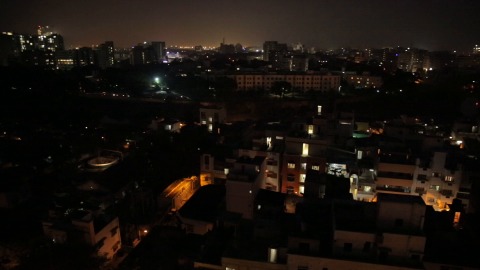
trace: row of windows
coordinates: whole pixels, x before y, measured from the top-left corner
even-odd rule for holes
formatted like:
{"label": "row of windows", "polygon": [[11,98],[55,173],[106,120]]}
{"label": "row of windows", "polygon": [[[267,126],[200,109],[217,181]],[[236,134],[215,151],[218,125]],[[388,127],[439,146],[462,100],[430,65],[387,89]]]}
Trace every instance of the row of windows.
{"label": "row of windows", "polygon": [[[296,168],[296,164],[293,162],[288,162],[287,164],[287,168],[290,169],[294,169]],[[311,166],[311,169],[314,170],[319,171],[320,169],[320,165],[315,164]],[[307,166],[307,163],[302,163],[301,162],[300,167],[302,170],[306,170]]]}
{"label": "row of windows", "polygon": [[260,77],[248,77],[244,78],[240,77],[236,77],[236,79],[237,81],[242,80],[247,80],[249,81],[253,80],[257,80],[261,81],[264,80],[271,81],[269,80],[276,81],[281,81],[285,80],[287,81],[298,80],[296,81],[303,80],[307,80],[320,81],[324,80],[329,81],[338,81],[341,79],[338,77],[333,78],[331,77],[313,77],[315,78],[307,77],[290,77],[282,78]]}
{"label": "row of windows", "polygon": [[[455,179],[454,177],[450,175],[445,175],[444,177],[441,173],[435,172],[434,171],[431,175],[431,177],[439,178],[443,178],[444,181],[448,183],[453,183]],[[417,176],[417,180],[420,181],[427,181],[430,179],[428,179],[426,174],[418,174]]]}

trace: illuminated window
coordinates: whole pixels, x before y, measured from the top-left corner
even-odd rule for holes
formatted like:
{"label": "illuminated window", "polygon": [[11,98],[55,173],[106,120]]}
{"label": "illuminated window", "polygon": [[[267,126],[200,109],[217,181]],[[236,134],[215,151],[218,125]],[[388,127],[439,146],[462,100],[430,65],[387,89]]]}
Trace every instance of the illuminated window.
{"label": "illuminated window", "polygon": [[306,174],[300,174],[300,181],[299,179],[300,183],[304,183],[306,178]]}
{"label": "illuminated window", "polygon": [[319,171],[320,170],[320,166],[318,165],[312,165],[311,169],[312,167],[312,171],[313,170]]}
{"label": "illuminated window", "polygon": [[[271,263],[276,263],[277,261],[277,249],[273,248],[269,248],[268,253],[268,261]],[[228,266],[227,269],[228,270],[229,270]]]}
{"label": "illuminated window", "polygon": [[312,125],[308,125],[308,134],[310,134],[310,135],[314,133],[314,126]]}
{"label": "illuminated window", "polygon": [[450,183],[454,181],[454,180],[453,176],[445,176],[444,180],[446,181],[444,182],[449,182]]}
{"label": "illuminated window", "polygon": [[460,212],[455,212],[454,217],[454,223],[459,223],[461,214]]}
{"label": "illuminated window", "polygon": [[306,165],[308,164],[304,163],[301,163],[301,168],[302,170],[306,170]]}
{"label": "illuminated window", "polygon": [[290,161],[287,165],[287,168],[291,169],[295,169],[295,163],[291,162]]}
{"label": "illuminated window", "polygon": [[300,194],[304,194],[305,188],[305,186],[301,185],[299,187],[299,192]]}
{"label": "illuminated window", "polygon": [[309,150],[309,145],[307,143],[303,143],[302,151],[302,155],[304,156],[308,156],[309,152],[308,154]]}
{"label": "illuminated window", "polygon": [[432,190],[440,191],[438,190],[440,190],[440,186],[438,185],[430,185],[429,189],[430,188]]}

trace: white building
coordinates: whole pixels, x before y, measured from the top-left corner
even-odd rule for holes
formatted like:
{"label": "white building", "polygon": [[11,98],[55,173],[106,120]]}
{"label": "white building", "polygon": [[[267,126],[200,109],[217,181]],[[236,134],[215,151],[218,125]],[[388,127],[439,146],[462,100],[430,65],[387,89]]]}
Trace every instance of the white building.
{"label": "white building", "polygon": [[447,152],[434,152],[431,157],[431,159],[421,161],[419,160],[415,169],[414,178],[412,189],[414,193],[420,194],[427,205],[431,205],[436,211],[449,210],[449,206],[452,202],[459,190],[462,177],[462,171],[460,166],[457,166],[448,168],[447,163]]}
{"label": "white building", "polygon": [[94,213],[90,211],[80,210],[74,210],[70,213],[71,219],[71,223],[67,224],[59,220],[51,219],[43,222],[43,229],[44,233],[47,237],[51,238],[54,243],[63,243],[67,241],[73,241],[78,240],[91,246],[96,246],[98,256],[103,256],[107,259],[111,259],[121,247],[121,238],[118,217],[108,218],[106,216],[102,215],[95,217]]}

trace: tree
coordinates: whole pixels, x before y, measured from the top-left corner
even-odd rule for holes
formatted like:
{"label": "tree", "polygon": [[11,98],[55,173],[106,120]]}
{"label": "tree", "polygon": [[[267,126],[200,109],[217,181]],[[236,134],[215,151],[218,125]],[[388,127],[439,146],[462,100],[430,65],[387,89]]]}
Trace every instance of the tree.
{"label": "tree", "polygon": [[272,85],[271,89],[272,93],[273,93],[282,97],[283,98],[285,94],[291,91],[292,90],[292,86],[289,82],[283,81],[275,81]]}

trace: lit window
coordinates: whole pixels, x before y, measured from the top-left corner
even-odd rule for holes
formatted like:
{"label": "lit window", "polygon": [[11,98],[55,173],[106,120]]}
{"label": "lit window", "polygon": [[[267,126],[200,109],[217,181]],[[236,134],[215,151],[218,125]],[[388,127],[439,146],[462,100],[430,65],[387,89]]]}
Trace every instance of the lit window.
{"label": "lit window", "polygon": [[299,179],[300,183],[304,183],[306,178],[306,174],[300,174],[300,181]]}
{"label": "lit window", "polygon": [[302,151],[302,155],[304,156],[308,156],[309,152],[308,154],[309,148],[309,144],[305,143],[303,143]]}
{"label": "lit window", "polygon": [[290,161],[287,165],[288,168],[291,169],[295,169],[295,163],[291,162]]}
{"label": "lit window", "polygon": [[445,176],[445,182],[453,182],[454,180],[453,176]]}
{"label": "lit window", "polygon": [[320,171],[318,170],[320,170],[320,166],[318,165],[312,165],[312,170]]}
{"label": "lit window", "polygon": [[301,185],[299,187],[299,192],[300,194],[304,194],[305,188],[305,186]]}
{"label": "lit window", "polygon": [[301,163],[301,168],[302,170],[306,170],[306,165],[308,164],[304,163]]}
{"label": "lit window", "polygon": [[312,125],[308,125],[308,134],[310,135],[314,133],[314,126]]}

